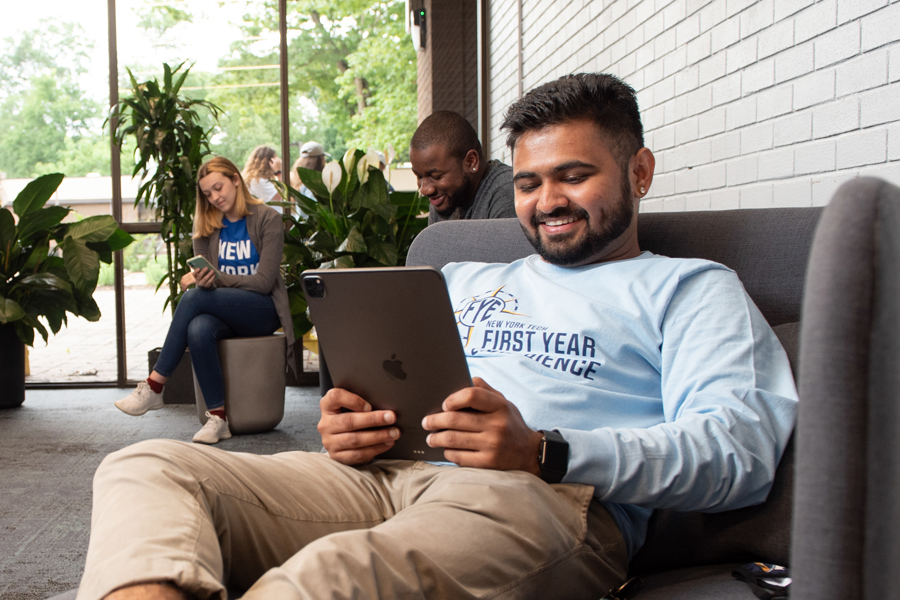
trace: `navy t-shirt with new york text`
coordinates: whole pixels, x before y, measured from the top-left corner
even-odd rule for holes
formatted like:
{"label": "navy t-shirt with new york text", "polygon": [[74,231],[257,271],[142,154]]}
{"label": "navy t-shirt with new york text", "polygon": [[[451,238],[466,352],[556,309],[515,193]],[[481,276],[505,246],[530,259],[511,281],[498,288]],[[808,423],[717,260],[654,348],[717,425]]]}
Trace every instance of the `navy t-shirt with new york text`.
{"label": "navy t-shirt with new york text", "polygon": [[230,222],[227,218],[223,218],[223,227],[220,232],[219,239],[218,258],[219,268],[222,273],[240,275],[254,275],[257,271],[259,260],[259,254],[248,234],[245,217],[235,222]]}

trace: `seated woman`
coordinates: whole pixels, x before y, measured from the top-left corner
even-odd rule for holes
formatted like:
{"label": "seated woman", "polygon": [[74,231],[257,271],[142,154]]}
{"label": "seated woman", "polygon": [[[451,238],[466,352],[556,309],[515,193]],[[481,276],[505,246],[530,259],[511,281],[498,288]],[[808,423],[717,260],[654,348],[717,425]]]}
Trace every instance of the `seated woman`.
{"label": "seated woman", "polygon": [[192,438],[194,442],[212,444],[231,436],[225,416],[223,377],[217,349],[217,340],[234,337],[250,337],[268,335],[283,326],[290,359],[294,338],[286,288],[280,270],[283,248],[283,228],[280,213],[251,196],[236,166],[228,159],[216,157],[199,168],[193,243],[195,255],[202,256],[219,271],[204,268],[185,274],[181,281],[182,287],[197,286],[185,293],[178,305],[157,363],[147,380],[140,383],[134,392],[114,404],[123,412],[135,416],[163,407],[162,387],[180,362],[186,347],[190,348],[193,367],[208,409],[206,425]]}
{"label": "seated woman", "polygon": [[251,195],[264,202],[283,200],[270,180],[280,178],[282,171],[282,160],[273,148],[265,145],[259,145],[252,151],[245,165],[242,173]]}

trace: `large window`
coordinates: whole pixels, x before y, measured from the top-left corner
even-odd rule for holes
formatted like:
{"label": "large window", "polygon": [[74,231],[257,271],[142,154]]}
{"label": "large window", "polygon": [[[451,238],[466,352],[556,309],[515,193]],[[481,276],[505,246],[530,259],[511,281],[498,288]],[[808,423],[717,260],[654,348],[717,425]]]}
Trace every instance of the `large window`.
{"label": "large window", "polygon": [[[203,115],[212,154],[226,156],[241,168],[256,145],[270,145],[284,159],[283,178],[285,182],[303,143],[316,140],[337,160],[350,147],[383,149],[390,143],[398,152],[397,162],[406,161],[409,138],[416,127],[415,52],[405,32],[405,0],[336,0],[326,3],[292,0],[47,0],[34,4],[9,4],[0,23],[0,201],[7,205],[34,176],[61,171],[67,177],[52,201],[73,208],[72,218],[112,213],[138,240],[120,256],[121,271],[105,266],[95,296],[104,316],[94,324],[76,318],[46,345],[38,339],[29,355],[31,373],[27,383],[122,384],[147,376],[147,352],[163,343],[170,317],[167,286],[155,287],[166,266],[154,206],[133,203],[139,180],[132,179],[134,140],[127,139],[122,152],[112,157],[107,118],[111,101],[130,96],[132,85],[128,69],[138,82],[163,78],[163,64],[192,69],[180,92],[187,97],[209,101],[223,109],[218,121]],[[114,14],[115,48],[109,43],[110,15]],[[307,354],[306,367],[315,369],[315,359]]]}

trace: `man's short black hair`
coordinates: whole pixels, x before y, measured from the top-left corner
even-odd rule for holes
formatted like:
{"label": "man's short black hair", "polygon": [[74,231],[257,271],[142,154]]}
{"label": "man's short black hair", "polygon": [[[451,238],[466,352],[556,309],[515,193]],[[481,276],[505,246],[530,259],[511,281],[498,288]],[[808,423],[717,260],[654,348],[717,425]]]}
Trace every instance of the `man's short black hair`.
{"label": "man's short black hair", "polygon": [[564,76],[557,80],[546,83],[530,91],[509,107],[500,129],[508,130],[507,145],[512,150],[522,134],[552,125],[557,125],[583,119],[593,121],[603,133],[609,137],[616,160],[622,165],[644,146],[642,125],[634,88],[610,74],[579,73]]}
{"label": "man's short black hair", "polygon": [[449,155],[459,160],[463,160],[468,152],[473,149],[477,151],[479,159],[483,160],[482,146],[473,127],[463,116],[451,111],[436,111],[424,120],[419,126],[413,136],[410,144],[411,148],[421,151],[436,144],[446,147]]}

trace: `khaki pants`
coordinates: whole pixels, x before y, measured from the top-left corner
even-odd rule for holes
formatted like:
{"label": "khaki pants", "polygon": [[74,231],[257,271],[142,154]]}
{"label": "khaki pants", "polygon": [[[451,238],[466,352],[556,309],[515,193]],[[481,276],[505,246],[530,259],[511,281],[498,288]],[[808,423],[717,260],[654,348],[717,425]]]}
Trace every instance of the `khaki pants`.
{"label": "khaki pants", "polygon": [[224,586],[247,589],[244,599],[369,598],[588,598],[595,600],[625,577],[627,559],[623,539],[611,516],[592,497],[593,488],[581,485],[548,485],[531,474],[436,466],[421,462],[384,460],[356,468],[344,466],[319,453],[293,452],[267,456],[227,452],[200,445],[153,439],[109,455],[95,474],[91,540],[78,600],[99,599],[117,588],[140,582],[170,581],[201,598],[225,598]]}

